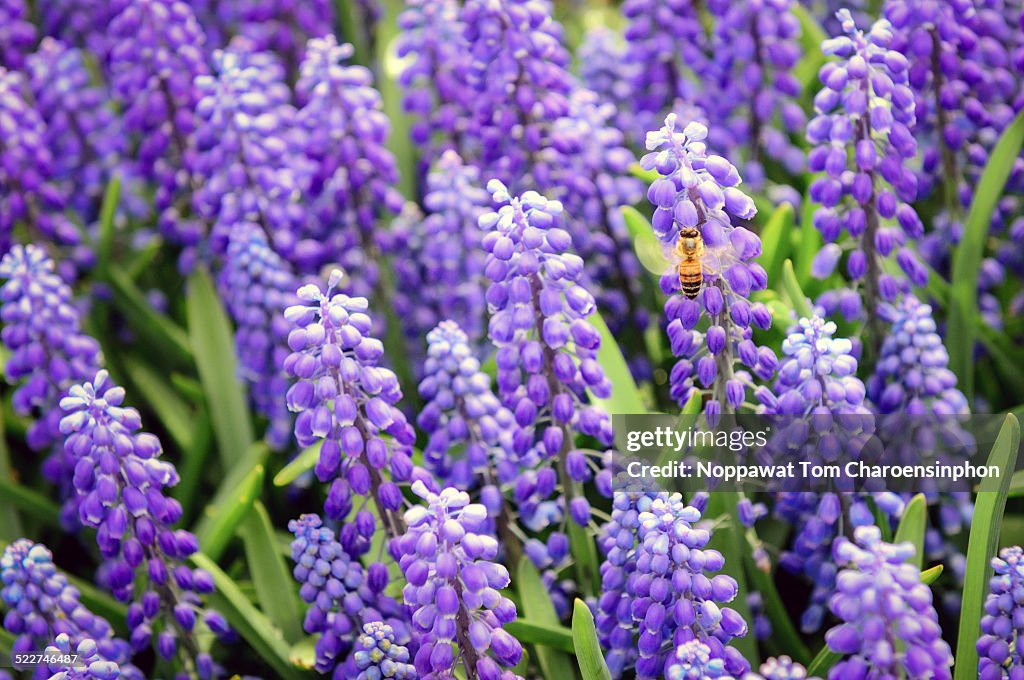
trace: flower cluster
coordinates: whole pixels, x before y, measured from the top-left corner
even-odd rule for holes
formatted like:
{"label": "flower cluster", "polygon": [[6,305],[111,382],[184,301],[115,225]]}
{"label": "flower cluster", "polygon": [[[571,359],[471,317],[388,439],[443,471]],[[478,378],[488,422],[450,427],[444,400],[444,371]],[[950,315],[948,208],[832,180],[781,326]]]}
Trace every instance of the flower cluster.
{"label": "flower cluster", "polygon": [[981,636],[977,643],[979,657],[978,680],[1001,680],[1005,678],[1013,678],[1021,673],[1024,668],[1024,657],[1018,641],[1024,634],[1024,627],[1021,623],[1020,604],[1017,594],[1024,583],[1024,552],[1018,545],[1001,549],[998,557],[993,557],[991,562],[994,572],[984,606],[984,611],[981,621]]}
{"label": "flower cluster", "polygon": [[[34,416],[26,434],[27,444],[36,451],[53,450],[44,467],[44,476],[61,486],[62,495],[74,495],[71,482],[74,465],[73,457],[64,452],[60,421],[63,414],[59,403],[71,386],[92,378],[103,363],[98,341],[82,332],[79,310],[73,305],[71,290],[55,269],[55,263],[40,246],[30,244],[26,246],[16,245],[0,260],[0,278],[7,280],[0,289],[0,320],[4,325],[0,338],[10,353],[5,364],[5,375],[9,381],[20,384],[13,394],[12,401],[16,414]],[[73,501],[65,509],[65,519],[68,525],[78,524]]]}
{"label": "flower cluster", "polygon": [[[819,460],[823,463],[857,459],[874,434],[875,424],[871,410],[865,404],[865,385],[856,376],[858,363],[851,340],[835,337],[836,323],[816,317],[800,319],[783,343],[783,354],[774,391],[760,387],[756,393],[766,412],[773,415],[773,432],[768,449],[778,460]],[[840,533],[841,501],[835,492],[818,493],[798,491],[782,491],[777,498],[776,513],[795,527],[792,549],[783,552],[780,562],[787,570],[805,575],[813,585],[809,604],[801,619],[801,628],[809,632],[819,629],[824,617],[826,602],[834,587],[836,569],[830,558],[833,540]],[[864,496],[848,494],[844,497],[852,507],[846,519],[857,525],[863,517],[871,518]],[[828,424],[821,431],[808,427],[818,417],[825,417]]]}
{"label": "flower cluster", "polygon": [[835,563],[842,568],[837,577],[837,591],[829,602],[830,611],[843,622],[826,632],[826,641],[830,649],[844,657],[830,672],[830,677],[879,677],[903,674],[910,680],[951,678],[952,655],[949,645],[943,640],[929,587],[921,582],[919,569],[906,561],[915,554],[911,543],[889,544],[882,541],[880,529],[873,526],[861,526],[854,531],[854,542],[842,536],[836,541],[834,552]]}
{"label": "flower cluster", "polygon": [[139,137],[137,159],[142,176],[156,183],[155,201],[163,232],[177,242],[187,246],[195,246],[203,231],[190,217],[187,202],[192,189],[190,136],[196,128],[195,108],[199,100],[199,91],[193,85],[194,79],[208,73],[204,44],[205,37],[189,3],[178,0],[126,0],[116,5],[120,10],[110,21],[107,31],[110,49],[104,65],[113,93],[124,108],[124,130]]}
{"label": "flower cluster", "polygon": [[[896,278],[882,270],[882,259],[893,255],[912,284],[920,286],[927,282],[927,270],[906,243],[923,235],[923,224],[910,203],[917,197],[917,178],[907,163],[916,156],[917,144],[910,130],[915,121],[914,95],[907,82],[908,62],[903,54],[890,48],[893,36],[889,21],[878,20],[867,33],[858,30],[849,11],[838,12],[844,35],[827,40],[822,46],[826,54],[840,59],[826,63],[818,75],[824,87],[815,97],[816,116],[807,125],[807,139],[814,147],[808,156],[810,171],[825,173],[813,181],[809,196],[821,206],[814,214],[814,224],[828,242],[837,242],[845,230],[852,239],[845,268],[851,279],[863,283],[862,295],[873,336],[878,336],[877,319],[879,302],[894,300],[902,287]],[[818,276],[827,276],[838,262],[840,250],[823,250],[815,270]],[[884,223],[895,218],[899,229]],[[859,314],[862,310],[842,309]]]}
{"label": "flower cluster", "polygon": [[733,601],[737,593],[737,581],[724,574],[714,574],[725,566],[720,552],[707,548],[711,533],[699,525],[702,510],[684,503],[679,494],[655,493],[623,493],[614,495],[612,519],[601,539],[606,558],[601,568],[603,594],[598,603],[597,628],[611,650],[607,661],[615,677],[634,661],[638,678],[700,677],[686,674],[694,667],[723,670],[729,675],[744,675],[750,664],[728,642],[747,633],[747,624],[735,610],[720,605]]}
{"label": "flower cluster", "polygon": [[881,311],[883,318],[892,327],[883,342],[874,373],[868,381],[868,397],[882,414],[895,414],[954,416],[967,413],[969,409],[966,397],[957,388],[957,377],[948,367],[949,358],[932,315],[932,307],[907,294],[897,304],[884,306]]}
{"label": "flower cluster", "polygon": [[399,285],[394,303],[405,330],[419,344],[425,334],[444,320],[455,321],[474,345],[480,341],[484,332],[486,305],[484,298],[484,255],[481,245],[482,235],[476,221],[489,208],[490,196],[481,185],[477,168],[462,161],[455,151],[445,151],[427,177],[424,205],[429,213],[411,225],[406,243],[398,251],[393,264]]}
{"label": "flower cluster", "polygon": [[[115,680],[126,676],[125,670],[115,662],[103,658],[95,641],[90,639],[83,639],[74,646],[67,634],[61,633],[44,650],[51,660],[45,663],[53,674],[50,680]],[[75,666],[70,666],[56,659],[68,657],[74,654]]]}
{"label": "flower cluster", "polygon": [[73,245],[81,241],[78,229],[64,213],[68,201],[55,180],[55,161],[46,144],[46,126],[38,111],[24,99],[28,89],[22,73],[6,71],[0,66],[0,116],[4,130],[4,141],[0,148],[0,252],[6,252],[10,247],[15,226],[23,225],[31,236],[63,245]]}
{"label": "flower cluster", "polygon": [[378,622],[370,622],[363,625],[363,633],[358,637],[354,660],[359,673],[355,680],[374,680],[390,678],[397,680],[413,680],[418,676],[415,667],[408,663],[409,653],[406,647],[396,643],[394,631],[389,624]]}
{"label": "flower cluster", "polygon": [[[518,472],[514,454],[514,444],[517,428],[513,413],[503,406],[491,390],[490,378],[480,370],[480,363],[471,350],[466,334],[453,321],[443,321],[427,335],[428,350],[419,391],[425,402],[416,423],[430,437],[423,449],[426,468],[440,480],[465,490],[481,482],[488,488],[482,495],[501,500],[496,484],[513,482]],[[488,507],[493,512],[499,508]]]}
{"label": "flower cluster", "polygon": [[397,21],[402,32],[397,39],[397,55],[402,58],[411,57],[408,65],[399,76],[399,83],[404,87],[403,107],[417,118],[410,129],[411,141],[434,150],[426,152],[424,160],[428,162],[442,149],[458,144],[464,134],[473,134],[471,122],[467,117],[468,105],[465,90],[466,43],[459,15],[461,6],[452,0],[410,0]]}
{"label": "flower cluster", "polygon": [[796,0],[762,0],[741,4],[719,0],[708,3],[716,21],[711,42],[711,73],[704,86],[716,96],[704,98],[711,118],[717,123],[711,132],[714,146],[721,149],[747,148],[743,175],[754,185],[763,186],[765,177],[763,162],[768,159],[780,162],[791,173],[801,172],[803,165],[803,151],[790,141],[790,135],[804,130],[806,118],[798,102],[801,92],[800,82],[792,72],[800,56],[800,22],[791,10]]}
{"label": "flower cluster", "polygon": [[[677,131],[675,114],[669,114],[662,129],[648,133],[647,147],[650,152],[641,159],[641,166],[662,175],[649,186],[648,198],[656,208],[652,223],[658,239],[673,250],[678,265],[664,275],[660,283],[665,294],[681,293],[683,258],[699,270],[703,283],[696,295],[674,295],[664,304],[673,355],[681,358],[672,369],[670,380],[672,398],[683,405],[695,390],[694,377],[712,393],[704,408],[707,415],[714,420],[721,412],[734,412],[745,401],[748,388],[753,388],[753,376],[766,381],[775,373],[777,358],[767,347],[758,348],[752,338],[752,327],[767,329],[771,324],[771,314],[762,303],[749,303],[749,293],[766,288],[768,275],[754,260],[761,252],[760,238],[744,227],[732,222],[751,218],[757,213],[752,200],[738,186],[741,180],[737,169],[723,157],[706,153],[707,127],[694,121]],[[703,334],[695,327],[705,311],[712,323]],[[737,358],[748,370],[733,369]]]}
{"label": "flower cluster", "polygon": [[56,567],[50,551],[44,545],[32,543],[29,539],[19,539],[6,547],[0,562],[0,579],[3,585],[0,595],[8,610],[4,620],[4,629],[16,636],[13,651],[34,651],[42,649],[54,639],[64,636],[72,646],[88,641],[103,660],[122,665],[121,672],[123,678],[141,680],[142,676],[137,669],[127,664],[131,656],[131,648],[128,643],[115,637],[109,623],[103,618],[92,613],[80,601],[80,593]]}
{"label": "flower cluster", "polygon": [[[499,592],[511,582],[508,570],[496,560],[499,546],[497,540],[483,531],[488,516],[484,505],[471,503],[467,493],[448,487],[437,493],[430,492],[421,480],[413,484],[413,492],[426,503],[412,507],[404,514],[408,530],[396,543],[399,562],[407,581],[403,594],[406,605],[412,608],[412,626],[421,636],[419,649],[414,660],[417,672],[427,677],[449,677],[460,658],[468,677],[489,680],[507,677],[500,668],[516,666],[522,655],[522,645],[502,627],[516,618],[515,604]],[[458,644],[458,657],[453,647]]]}
{"label": "flower cluster", "polygon": [[474,138],[463,143],[475,153],[462,152],[465,158],[474,158],[480,165],[484,176],[499,179],[517,192],[532,184],[548,187],[547,175],[554,169],[539,159],[538,154],[552,145],[551,123],[569,113],[569,96],[573,89],[572,78],[567,69],[570,58],[561,41],[562,27],[552,18],[550,5],[537,0],[470,0],[463,6],[461,14],[469,57],[465,70],[465,79],[472,95],[468,103]]}
{"label": "flower cluster", "polygon": [[46,125],[46,144],[54,159],[53,170],[54,181],[61,185],[64,193],[71,198],[71,204],[85,219],[90,220],[97,216],[102,194],[126,151],[126,146],[119,120],[109,106],[109,94],[103,86],[93,85],[81,51],[48,37],[41,42],[37,51],[28,58],[27,69],[36,109]]}
{"label": "flower cluster", "polygon": [[586,89],[595,93],[602,102],[611,104],[618,109],[614,119],[617,128],[627,134],[635,128],[631,119],[632,109],[625,104],[630,101],[634,78],[638,70],[637,64],[626,61],[627,45],[623,37],[607,27],[596,27],[587,31],[578,49],[578,58],[580,65],[580,77]]}
{"label": "flower cluster", "polygon": [[616,108],[588,90],[576,89],[569,98],[569,113],[552,124],[552,146],[540,153],[553,168],[549,194],[564,203],[566,228],[572,236],[574,249],[585,260],[587,281],[595,288],[594,294],[614,333],[629,329],[642,334],[648,324],[647,312],[639,306],[641,272],[620,207],[636,203],[642,195],[642,185],[628,173],[634,155],[625,147],[622,133],[610,124]]}
{"label": "flower cluster", "polygon": [[239,41],[226,50],[219,50],[213,54],[214,74],[195,77],[197,128],[194,134],[195,153],[190,167],[198,186],[193,195],[193,205],[198,214],[213,224],[210,247],[214,254],[222,255],[226,252],[230,235],[240,222],[251,222],[259,225],[278,254],[287,260],[293,260],[306,215],[301,199],[308,180],[308,168],[304,162],[305,139],[296,133],[295,109],[291,104],[291,92],[284,80],[284,68],[273,55],[252,51],[250,44]]}
{"label": "flower cluster", "polygon": [[282,56],[291,72],[295,71],[309,39],[322,37],[331,34],[336,24],[334,5],[330,0],[245,0],[235,3],[239,34],[251,41],[255,50],[274,53]]}
{"label": "flower cluster", "polygon": [[30,52],[36,41],[36,30],[34,25],[27,20],[27,8],[24,0],[4,0],[0,5],[0,68],[13,69],[20,69],[24,64],[26,55]]}
{"label": "flower cluster", "polygon": [[236,323],[235,344],[241,376],[251,387],[251,398],[257,410],[268,418],[267,442],[277,449],[285,448],[291,438],[292,422],[287,406],[280,397],[288,388],[288,378],[281,369],[288,352],[286,343],[289,327],[280,312],[295,301],[296,282],[289,266],[270,246],[262,229],[252,222],[240,222],[231,232],[223,266],[218,277],[218,287],[224,294],[225,304]]}
{"label": "flower cluster", "polygon": [[[229,631],[223,616],[203,607],[202,596],[215,590],[211,574],[188,566],[184,562],[199,549],[196,539],[189,531],[173,528],[183,514],[179,502],[165,495],[165,489],[179,481],[174,465],[159,459],[162,449],[157,437],[139,430],[142,424],[137,410],[122,406],[125,390],[113,384],[106,371],[99,371],[92,381],[73,386],[59,404],[66,413],[59,426],[66,435],[65,448],[75,459],[74,485],[80,497],[79,518],[83,525],[97,529],[96,541],[108,565],[105,584],[121,601],[132,601],[128,614],[132,645],[136,652],[148,648],[155,637],[156,652],[166,660],[181,652],[192,669],[202,678],[212,677],[215,671],[209,654],[200,650],[196,638],[200,616],[210,630],[221,636]],[[136,571],[144,567],[148,578],[145,585],[136,589]]]}
{"label": "flower cluster", "polygon": [[[490,310],[489,336],[498,348],[496,357],[499,397],[512,411],[528,442],[537,439],[531,455],[536,457],[529,472],[519,477],[514,494],[524,523],[538,529],[567,515],[584,527],[590,519],[588,499],[577,493],[576,485],[594,478],[593,469],[602,464],[606,453],[576,447],[576,434],[592,437],[605,447],[612,445],[611,419],[599,406],[586,402],[587,392],[600,399],[610,396],[611,384],[595,357],[601,342],[600,334],[585,318],[594,311],[594,298],[580,283],[584,262],[570,251],[573,239],[559,224],[563,206],[532,191],[513,198],[500,182],[493,179],[488,185],[499,210],[481,216],[479,225],[487,232],[482,243],[488,254],[484,272],[491,282],[486,294]],[[554,490],[557,476],[562,488],[561,506],[544,501]],[[610,491],[610,471],[605,467],[598,475],[598,487]],[[556,464],[557,475],[549,465]]]}
{"label": "flower cluster", "polygon": [[622,11],[629,23],[624,32],[628,47],[624,60],[634,68],[631,92],[631,105],[634,112],[634,128],[631,132],[637,140],[642,140],[645,134],[656,127],[668,111],[682,113],[682,109],[700,100],[698,82],[708,73],[707,35],[701,22],[698,4],[692,0],[629,0],[623,4]]}
{"label": "flower cluster", "polygon": [[377,513],[359,509],[355,522],[347,524],[340,539],[347,553],[356,557],[366,552],[379,520],[390,538],[397,538],[405,531],[400,510],[404,499],[396,483],[412,480],[415,470],[410,455],[415,433],[397,404],[403,395],[394,372],[379,365],[384,350],[381,342],[372,336],[367,300],[334,292],[343,273],[334,269],[324,293],[315,285],[305,285],[297,291],[301,303],[285,309],[285,317],[292,328],[287,339],[291,351],[284,363],[285,370],[295,381],[285,396],[289,409],[298,414],[295,424],[295,437],[302,448],[320,442],[319,458],[314,470],[319,481],[331,483],[325,507],[329,519],[346,519],[357,500],[372,501]]}
{"label": "flower cluster", "polygon": [[296,117],[296,125],[303,132],[306,142],[305,152],[313,166],[308,199],[312,213],[308,232],[297,246],[294,259],[302,271],[314,271],[325,263],[340,262],[359,290],[348,292],[368,295],[376,290],[375,255],[379,252],[373,236],[382,215],[400,212],[404,200],[394,187],[398,177],[394,158],[385,146],[391,128],[382,109],[381,95],[373,87],[372,73],[364,66],[349,66],[344,63],[354,52],[350,45],[338,43],[333,34],[310,40],[295,89],[302,106]]}
{"label": "flower cluster", "polygon": [[[403,649],[395,640],[395,629],[399,630],[399,640],[406,640],[408,636],[396,602],[382,593],[387,581],[387,573],[382,564],[376,564],[365,570],[359,562],[352,560],[335,538],[332,530],[323,526],[320,517],[314,514],[306,514],[289,522],[288,529],[296,536],[291,544],[291,556],[296,565],[292,573],[300,585],[300,596],[309,606],[304,619],[304,630],[310,634],[321,634],[316,643],[316,669],[323,674],[335,668],[351,670],[352,663],[371,678],[368,661],[380,665],[382,659],[373,654],[374,645],[363,641],[364,636],[359,636],[360,622],[365,621],[370,643],[386,628],[388,635],[377,640],[382,652],[387,652],[383,645],[386,639],[399,657]],[[389,656],[394,662],[399,663],[403,659]],[[379,623],[386,618],[388,624]]]}
{"label": "flower cluster", "polygon": [[758,674],[748,674],[744,680],[821,680],[815,677],[808,677],[807,671],[804,667],[787,656],[771,657],[761,665]]}

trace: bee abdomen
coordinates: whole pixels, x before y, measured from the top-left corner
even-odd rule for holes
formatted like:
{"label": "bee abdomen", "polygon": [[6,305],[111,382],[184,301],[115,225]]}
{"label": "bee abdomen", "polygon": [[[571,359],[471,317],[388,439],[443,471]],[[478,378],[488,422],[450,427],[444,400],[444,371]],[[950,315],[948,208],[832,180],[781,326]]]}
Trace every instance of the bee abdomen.
{"label": "bee abdomen", "polygon": [[702,286],[702,276],[699,274],[695,275],[680,275],[680,283],[682,291],[687,298],[691,299],[695,299],[699,293]]}

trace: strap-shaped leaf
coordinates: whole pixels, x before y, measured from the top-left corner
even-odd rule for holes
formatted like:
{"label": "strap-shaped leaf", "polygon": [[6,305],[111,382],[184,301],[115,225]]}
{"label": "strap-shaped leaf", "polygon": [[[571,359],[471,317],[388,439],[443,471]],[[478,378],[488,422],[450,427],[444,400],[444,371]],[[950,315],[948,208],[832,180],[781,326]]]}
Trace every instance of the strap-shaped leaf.
{"label": "strap-shaped leaf", "polygon": [[584,680],[611,680],[611,675],[604,658],[598,638],[592,613],[582,600],[576,599],[574,605],[574,610],[572,622],[572,637],[579,667]]}

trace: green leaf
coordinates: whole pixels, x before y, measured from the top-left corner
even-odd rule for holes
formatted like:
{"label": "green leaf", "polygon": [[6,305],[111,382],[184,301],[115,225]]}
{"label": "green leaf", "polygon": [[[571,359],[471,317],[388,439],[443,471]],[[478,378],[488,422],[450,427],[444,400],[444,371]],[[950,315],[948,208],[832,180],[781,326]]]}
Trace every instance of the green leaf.
{"label": "green leaf", "polygon": [[[797,279],[805,290],[809,290],[813,283],[817,283],[812,275],[813,260],[821,250],[824,244],[824,240],[821,234],[815,226],[813,221],[814,215],[819,206],[810,198],[809,189],[803,198],[803,209],[799,229],[795,231],[797,242],[794,264]],[[813,177],[807,179],[813,182]]]}
{"label": "green leaf", "polygon": [[632,163],[628,169],[630,174],[649,185],[651,184],[660,177],[659,173],[654,169],[648,170],[644,169],[639,163]]}
{"label": "green leaf", "polygon": [[[560,621],[549,594],[537,570],[526,556],[520,559],[517,572],[516,585],[525,619],[554,627],[560,626]],[[556,678],[564,680],[571,680],[575,675],[573,665],[564,653],[538,644],[534,650],[544,678]]]}
{"label": "green leaf", "polygon": [[794,270],[792,261],[787,259],[783,264],[782,285],[785,292],[794,310],[800,318],[810,318],[813,312],[811,306],[798,281]]}
{"label": "green leaf", "polygon": [[[14,508],[21,510],[28,516],[55,527],[60,527],[60,507],[47,497],[31,488],[18,483],[5,474],[0,474],[0,495],[3,507]],[[4,540],[15,540],[21,536],[8,537],[3,535]]]}
{"label": "green leaf", "polygon": [[159,372],[133,355],[124,355],[121,361],[134,387],[142,396],[145,403],[154,410],[159,420],[178,448],[186,450],[191,448],[196,420],[193,410],[175,391],[169,381]]}
{"label": "green leaf", "polygon": [[275,476],[273,480],[273,484],[278,487],[286,486],[290,484],[307,471],[312,470],[318,461],[322,440],[306,448],[297,456],[280,470]]}
{"label": "green leaf", "polygon": [[[709,546],[718,550],[722,555],[729,573],[735,578],[738,587],[737,594],[729,605],[746,621],[752,620],[747,599],[749,590],[743,568],[744,556],[742,528],[737,509],[742,496],[737,491],[716,491],[711,494],[704,516],[709,519],[727,518],[713,532]],[[755,667],[759,666],[757,642],[753,634],[733,640],[732,644]]]}
{"label": "green leaf", "polygon": [[235,345],[230,324],[214,286],[207,272],[200,268],[193,272],[188,281],[187,310],[189,333],[199,375],[211,416],[221,462],[227,468],[242,458],[254,440],[244,386],[238,378]]}
{"label": "green leaf", "polygon": [[825,63],[825,56],[821,49],[821,44],[828,36],[806,7],[796,2],[791,9],[801,25],[801,45],[803,49],[803,56],[793,69],[793,74],[801,84],[804,90],[810,91],[816,80],[819,69]]}
{"label": "green leaf", "polygon": [[225,617],[228,622],[260,657],[272,667],[278,677],[288,680],[297,680],[314,677],[313,674],[300,670],[292,664],[289,645],[285,641],[280,630],[246,598],[239,585],[224,572],[220,568],[210,557],[202,553],[196,553],[191,558],[195,566],[209,572],[214,580],[216,591],[208,596],[210,604]]}
{"label": "green leaf", "polygon": [[119,175],[115,174],[111,178],[105,190],[101,205],[99,217],[99,232],[96,250],[96,264],[97,278],[106,279],[111,259],[114,236],[114,221],[120,197],[121,179]]}
{"label": "green leaf", "polygon": [[262,488],[265,468],[260,464],[256,464],[239,480],[234,479],[234,475],[229,475],[216,494],[212,503],[208,505],[195,531],[200,546],[207,555],[218,560],[259,496]]}
{"label": "green leaf", "polygon": [[148,346],[154,356],[158,356],[177,366],[187,366],[191,364],[192,358],[188,335],[170,319],[154,309],[145,296],[128,275],[111,263],[108,274],[108,281],[112,289],[114,303],[130,322],[132,328],[143,342],[143,346]]}
{"label": "green leaf", "polygon": [[794,625],[780,596],[771,573],[761,570],[755,563],[749,541],[747,544],[748,548],[745,552],[745,561],[751,589],[760,593],[763,602],[764,610],[772,625],[772,636],[791,658],[805,666],[810,660],[810,654],[803,637]]}
{"label": "green leaf", "polygon": [[292,645],[289,651],[289,659],[292,664],[300,668],[312,670],[315,667],[316,655],[315,645],[318,638],[311,636],[307,636]]}
{"label": "green leaf", "polygon": [[919,493],[914,496],[906,506],[902,517],[896,531],[894,539],[894,543],[911,542],[914,546],[914,556],[908,561],[920,570],[922,566],[925,534],[927,521],[927,502],[925,496]]}
{"label": "green leaf", "polygon": [[570,653],[574,652],[572,631],[562,626],[553,626],[535,622],[524,618],[520,618],[505,625],[504,629],[512,635],[522,643],[537,645]]}
{"label": "green leaf", "polygon": [[921,573],[921,582],[926,585],[931,585],[940,577],[944,570],[944,565],[940,564],[926,570]]}
{"label": "green leaf", "polygon": [[591,400],[602,408],[609,414],[645,414],[647,410],[641,395],[615,337],[610,331],[599,313],[595,312],[588,317],[588,321],[597,329],[601,337],[601,345],[597,352],[596,358],[612,385],[612,392],[610,398],[602,399],[591,394]]}
{"label": "green leaf", "polygon": [[1003,197],[1005,186],[1024,141],[1024,112],[1021,112],[1004,131],[994,147],[980,179],[974,190],[974,198],[964,224],[962,237],[954,252],[951,275],[952,286],[948,325],[957,332],[948,334],[946,340],[950,357],[950,366],[959,378],[959,386],[970,401],[974,390],[974,347],[977,335],[977,292],[978,280],[985,244],[988,236],[993,214],[999,201]]}
{"label": "green leaf", "polygon": [[652,285],[657,288],[660,274],[668,268],[668,261],[664,253],[663,246],[656,236],[652,226],[645,216],[632,206],[622,206],[621,211],[636,254],[640,263],[650,276]]}
{"label": "green leaf", "polygon": [[598,638],[592,614],[586,603],[579,599],[575,599],[572,623],[572,638],[577,659],[584,680],[611,680],[611,674],[605,662]]}
{"label": "green leaf", "polygon": [[246,559],[261,610],[279,626],[286,640],[290,642],[298,641],[303,635],[301,617],[295,594],[295,583],[282,555],[276,549],[273,525],[264,505],[257,499],[252,505],[252,510],[240,528],[245,549]]}
{"label": "green leaf", "polygon": [[795,227],[795,215],[792,205],[788,203],[783,203],[776,208],[761,231],[762,249],[762,254],[759,259],[767,274],[768,282],[777,282],[782,273],[783,261],[788,257],[791,246],[791,235]]}
{"label": "green leaf", "polygon": [[807,673],[808,677],[814,677],[823,678],[827,677],[830,669],[842,659],[842,655],[834,652],[826,645],[820,650],[818,654],[807,668]]}
{"label": "green leaf", "polygon": [[567,524],[567,532],[570,544],[570,550],[575,562],[577,578],[582,592],[596,594],[600,584],[600,566],[594,539],[589,530],[570,520]]}
{"label": "green leaf", "polygon": [[[17,511],[17,506],[10,502],[0,503],[0,540],[4,541],[13,542],[24,535],[20,516]],[[3,409],[0,407],[0,481],[16,485],[12,473],[10,453],[7,443],[7,436],[4,419]]]}
{"label": "green leaf", "polygon": [[1020,424],[1013,415],[1007,415],[986,463],[998,467],[1001,475],[984,479],[977,497],[969,535],[954,675],[954,680],[973,680],[977,677],[978,657],[976,643],[980,633],[980,621],[992,571],[989,561],[996,553],[1006,500],[1011,480],[1011,471],[1015,468],[1020,442]]}

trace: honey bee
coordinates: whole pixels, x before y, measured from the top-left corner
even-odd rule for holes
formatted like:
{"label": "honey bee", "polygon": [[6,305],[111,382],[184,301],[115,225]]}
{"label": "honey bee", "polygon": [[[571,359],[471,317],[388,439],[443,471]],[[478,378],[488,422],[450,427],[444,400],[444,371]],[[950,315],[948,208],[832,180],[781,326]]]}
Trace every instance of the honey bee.
{"label": "honey bee", "polygon": [[694,227],[686,227],[681,229],[674,250],[674,255],[679,259],[676,267],[682,292],[690,299],[695,299],[699,293],[704,279],[702,261],[705,255],[705,245],[700,231]]}

